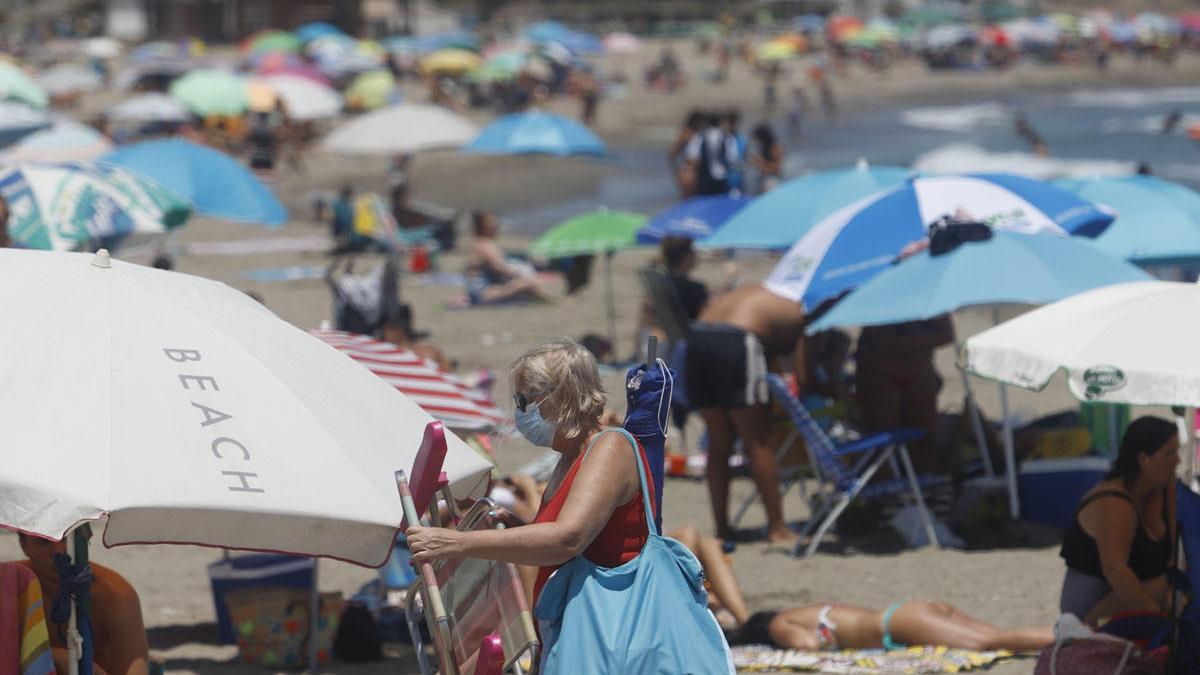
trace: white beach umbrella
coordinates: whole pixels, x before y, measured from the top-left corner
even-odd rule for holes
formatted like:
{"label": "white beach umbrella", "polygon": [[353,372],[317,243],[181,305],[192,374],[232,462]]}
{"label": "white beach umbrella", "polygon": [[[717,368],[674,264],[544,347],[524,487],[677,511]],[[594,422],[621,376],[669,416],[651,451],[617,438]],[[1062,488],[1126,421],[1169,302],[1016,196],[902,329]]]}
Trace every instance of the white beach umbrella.
{"label": "white beach umbrella", "polygon": [[479,128],[469,120],[439,106],[419,104],[398,104],[363,115],[334,129],[322,142],[322,148],[331,152],[354,154],[375,154],[390,155],[462,147],[479,134]]}
{"label": "white beach umbrella", "polygon": [[84,40],[83,49],[85,55],[92,58],[99,58],[103,59],[114,58],[120,55],[123,47],[121,42],[113,38],[100,36]]}
{"label": "white beach umbrella", "polygon": [[[393,387],[332,347],[283,321],[243,293],[215,281],[108,260],[108,255],[0,249],[0,424],[10,451],[0,468],[0,525],[57,539],[80,523],[108,517],[102,540],[108,546],[138,543],[180,543],[325,556],[376,567],[386,560],[403,514],[393,472],[411,467],[430,416]],[[450,434],[445,470],[457,495],[480,488],[491,465]]]}
{"label": "white beach umbrella", "polygon": [[1034,310],[969,338],[966,342],[967,371],[1015,386],[1038,390],[1046,386],[1058,371],[1065,370],[1070,391],[1081,400],[1131,404],[1200,407],[1200,362],[1195,357],[1196,335],[1200,334],[1200,285],[1174,282],[1142,281],[1114,285],[1086,292]]}
{"label": "white beach umbrella", "polygon": [[103,87],[103,78],[92,68],[82,64],[66,63],[54,66],[39,74],[34,78],[34,82],[48,94],[52,96],[62,96],[78,93],[96,91]]}
{"label": "white beach umbrella", "polygon": [[191,117],[191,113],[184,104],[174,97],[164,93],[147,93],[134,96],[109,109],[107,115],[110,120],[121,122],[187,122]]}
{"label": "white beach umbrella", "polygon": [[333,89],[309,78],[293,75],[279,74],[252,79],[251,83],[261,83],[272,91],[285,102],[289,118],[300,120],[309,120],[333,117],[341,113],[344,103],[343,96]]}

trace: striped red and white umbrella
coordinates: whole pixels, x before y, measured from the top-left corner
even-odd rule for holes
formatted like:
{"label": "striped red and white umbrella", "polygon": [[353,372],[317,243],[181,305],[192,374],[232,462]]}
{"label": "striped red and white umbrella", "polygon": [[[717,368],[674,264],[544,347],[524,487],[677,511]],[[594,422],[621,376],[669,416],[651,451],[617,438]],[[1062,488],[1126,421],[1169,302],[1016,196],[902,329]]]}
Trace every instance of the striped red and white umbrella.
{"label": "striped red and white umbrella", "polygon": [[331,330],[313,330],[313,335],[354,359],[406,395],[428,413],[453,429],[469,431],[492,431],[505,422],[505,416],[486,393],[468,386],[456,376],[441,369],[433,362],[407,349],[363,335]]}

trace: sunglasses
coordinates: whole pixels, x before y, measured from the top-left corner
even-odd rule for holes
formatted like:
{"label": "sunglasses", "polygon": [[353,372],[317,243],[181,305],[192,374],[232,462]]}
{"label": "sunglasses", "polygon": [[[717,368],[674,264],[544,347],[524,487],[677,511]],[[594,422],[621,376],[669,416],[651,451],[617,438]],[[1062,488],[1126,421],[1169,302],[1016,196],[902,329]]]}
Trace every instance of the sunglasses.
{"label": "sunglasses", "polygon": [[516,409],[522,413],[527,412],[527,409],[530,404],[537,403],[537,401],[525,395],[526,394],[516,393],[513,398]]}

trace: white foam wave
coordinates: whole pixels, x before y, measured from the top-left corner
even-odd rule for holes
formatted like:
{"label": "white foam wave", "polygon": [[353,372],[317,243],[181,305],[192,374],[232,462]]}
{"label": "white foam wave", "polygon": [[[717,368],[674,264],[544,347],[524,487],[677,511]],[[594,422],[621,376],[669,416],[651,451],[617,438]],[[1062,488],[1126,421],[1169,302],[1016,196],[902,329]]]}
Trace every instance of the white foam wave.
{"label": "white foam wave", "polygon": [[1156,105],[1171,104],[1200,103],[1200,87],[1170,87],[1151,89],[1112,89],[1076,91],[1070,95],[1069,100],[1072,105],[1091,107],[1110,107],[1131,109]]}
{"label": "white foam wave", "polygon": [[1122,175],[1132,173],[1136,168],[1134,163],[1100,159],[1066,159],[1047,157],[1021,152],[990,152],[980,147],[968,144],[949,144],[919,156],[913,164],[913,168],[921,173],[938,174],[977,172],[1013,173],[1040,179],[1071,178],[1086,178],[1109,175]]}
{"label": "white foam wave", "polygon": [[911,127],[929,130],[959,133],[968,133],[985,126],[999,126],[1011,123],[1011,115],[1001,103],[993,102],[956,106],[947,106],[914,108],[903,111],[901,118],[903,124]]}

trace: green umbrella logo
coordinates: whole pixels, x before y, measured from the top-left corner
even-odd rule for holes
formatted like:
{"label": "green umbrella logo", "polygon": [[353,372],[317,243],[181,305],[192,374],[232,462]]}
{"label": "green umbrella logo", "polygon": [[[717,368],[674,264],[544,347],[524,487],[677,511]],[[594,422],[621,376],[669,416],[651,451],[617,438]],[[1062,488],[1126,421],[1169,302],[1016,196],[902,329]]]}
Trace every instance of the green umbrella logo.
{"label": "green umbrella logo", "polygon": [[1122,388],[1126,381],[1123,371],[1115,366],[1109,365],[1098,365],[1087,369],[1083,375],[1083,381],[1086,385],[1085,396],[1087,400],[1096,400],[1106,393]]}

